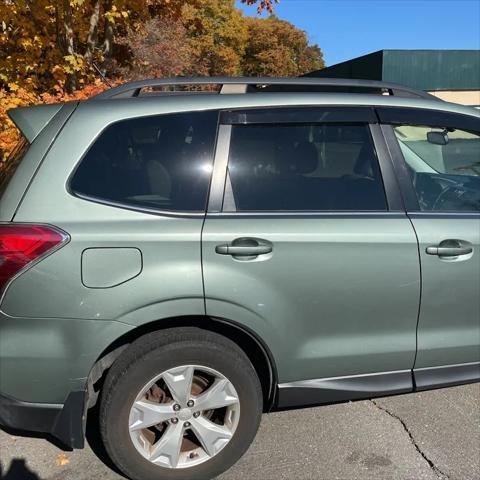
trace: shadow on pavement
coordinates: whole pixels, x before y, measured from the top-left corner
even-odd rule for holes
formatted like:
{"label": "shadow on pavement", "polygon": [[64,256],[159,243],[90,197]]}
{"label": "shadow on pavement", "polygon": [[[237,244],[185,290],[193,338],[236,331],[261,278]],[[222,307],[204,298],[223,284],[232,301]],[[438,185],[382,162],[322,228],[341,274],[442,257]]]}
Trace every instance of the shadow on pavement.
{"label": "shadow on pavement", "polygon": [[4,474],[0,464],[0,480],[41,480],[39,476],[28,468],[24,459],[15,458],[12,461],[8,470]]}
{"label": "shadow on pavement", "polygon": [[[72,451],[72,448],[68,447],[54,437],[48,434],[27,431],[23,430],[19,430],[4,426],[0,426],[0,430],[1,430],[10,435],[15,436],[21,437],[42,439],[47,441],[56,447],[63,451]],[[4,480],[2,476],[0,479]]]}

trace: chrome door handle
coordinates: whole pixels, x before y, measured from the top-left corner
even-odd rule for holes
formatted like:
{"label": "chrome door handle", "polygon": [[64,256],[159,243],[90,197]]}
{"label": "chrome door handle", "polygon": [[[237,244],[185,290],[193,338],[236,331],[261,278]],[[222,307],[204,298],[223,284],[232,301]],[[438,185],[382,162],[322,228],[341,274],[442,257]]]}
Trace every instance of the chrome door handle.
{"label": "chrome door handle", "polygon": [[234,240],[229,244],[216,245],[215,250],[217,254],[244,257],[255,257],[259,255],[267,254],[272,252],[273,248],[272,244],[265,240],[253,238],[240,238]]}
{"label": "chrome door handle", "polygon": [[246,256],[255,256],[265,254],[272,252],[272,245],[244,246],[237,246],[229,244],[225,244],[223,245],[218,245],[215,249],[216,253],[223,255]]}
{"label": "chrome door handle", "polygon": [[430,255],[436,255],[442,257],[452,257],[456,256],[465,255],[472,253],[473,249],[472,247],[464,244],[465,242],[447,240],[440,243],[439,245],[429,246],[426,249],[426,253]]}

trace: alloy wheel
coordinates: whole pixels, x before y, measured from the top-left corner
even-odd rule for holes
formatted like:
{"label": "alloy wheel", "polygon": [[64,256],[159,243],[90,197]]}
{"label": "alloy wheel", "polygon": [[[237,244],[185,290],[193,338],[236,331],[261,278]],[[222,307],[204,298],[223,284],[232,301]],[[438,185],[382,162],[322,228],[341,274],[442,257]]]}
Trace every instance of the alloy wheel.
{"label": "alloy wheel", "polygon": [[219,453],[231,440],[238,425],[240,414],[240,406],[239,397],[232,383],[218,371],[207,367],[196,365],[184,365],[167,370],[154,378],[144,386],[138,394],[131,408],[129,416],[129,435],[136,449],[144,458],[157,465],[175,469],[192,467],[207,461]]}

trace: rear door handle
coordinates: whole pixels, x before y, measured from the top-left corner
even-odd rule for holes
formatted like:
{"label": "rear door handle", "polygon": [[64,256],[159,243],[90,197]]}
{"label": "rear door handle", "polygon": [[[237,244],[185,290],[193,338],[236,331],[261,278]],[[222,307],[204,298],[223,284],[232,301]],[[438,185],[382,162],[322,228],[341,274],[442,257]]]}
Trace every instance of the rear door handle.
{"label": "rear door handle", "polygon": [[473,252],[473,248],[465,242],[457,240],[446,240],[439,243],[439,245],[429,246],[426,249],[426,253],[430,255],[436,255],[442,257],[452,257],[469,254]]}
{"label": "rear door handle", "polygon": [[426,248],[426,253],[430,255],[447,256],[456,256],[468,254],[474,250],[470,247],[448,247],[430,246]]}
{"label": "rear door handle", "polygon": [[255,256],[265,254],[272,252],[272,247],[268,245],[250,246],[237,246],[226,244],[216,246],[215,252],[222,255],[247,256]]}
{"label": "rear door handle", "polygon": [[272,252],[273,246],[268,242],[263,240],[247,238],[233,240],[233,243],[218,245],[215,248],[216,254],[249,257],[253,257],[270,253]]}

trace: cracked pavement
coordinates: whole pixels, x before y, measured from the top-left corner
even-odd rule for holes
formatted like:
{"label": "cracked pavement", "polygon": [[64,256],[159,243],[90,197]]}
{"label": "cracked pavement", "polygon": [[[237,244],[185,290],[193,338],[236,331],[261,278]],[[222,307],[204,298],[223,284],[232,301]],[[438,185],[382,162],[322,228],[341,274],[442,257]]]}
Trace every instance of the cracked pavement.
{"label": "cracked pavement", "polygon": [[428,457],[416,441],[412,433],[404,421],[400,417],[393,413],[387,408],[383,406],[373,399],[370,401],[378,408],[393,418],[399,421],[402,426],[409,437],[412,443],[417,451],[428,464],[433,471],[439,479],[448,479],[449,477],[436,466]]}
{"label": "cracked pavement", "polygon": [[[480,480],[480,384],[464,386],[406,395],[265,415],[255,442],[245,456],[229,471],[217,480],[243,480],[253,478],[257,480],[459,480]],[[42,439],[15,437],[0,430],[0,448],[1,480],[119,480],[123,478],[101,462],[89,448],[82,451],[68,452],[62,458],[62,450]]]}

